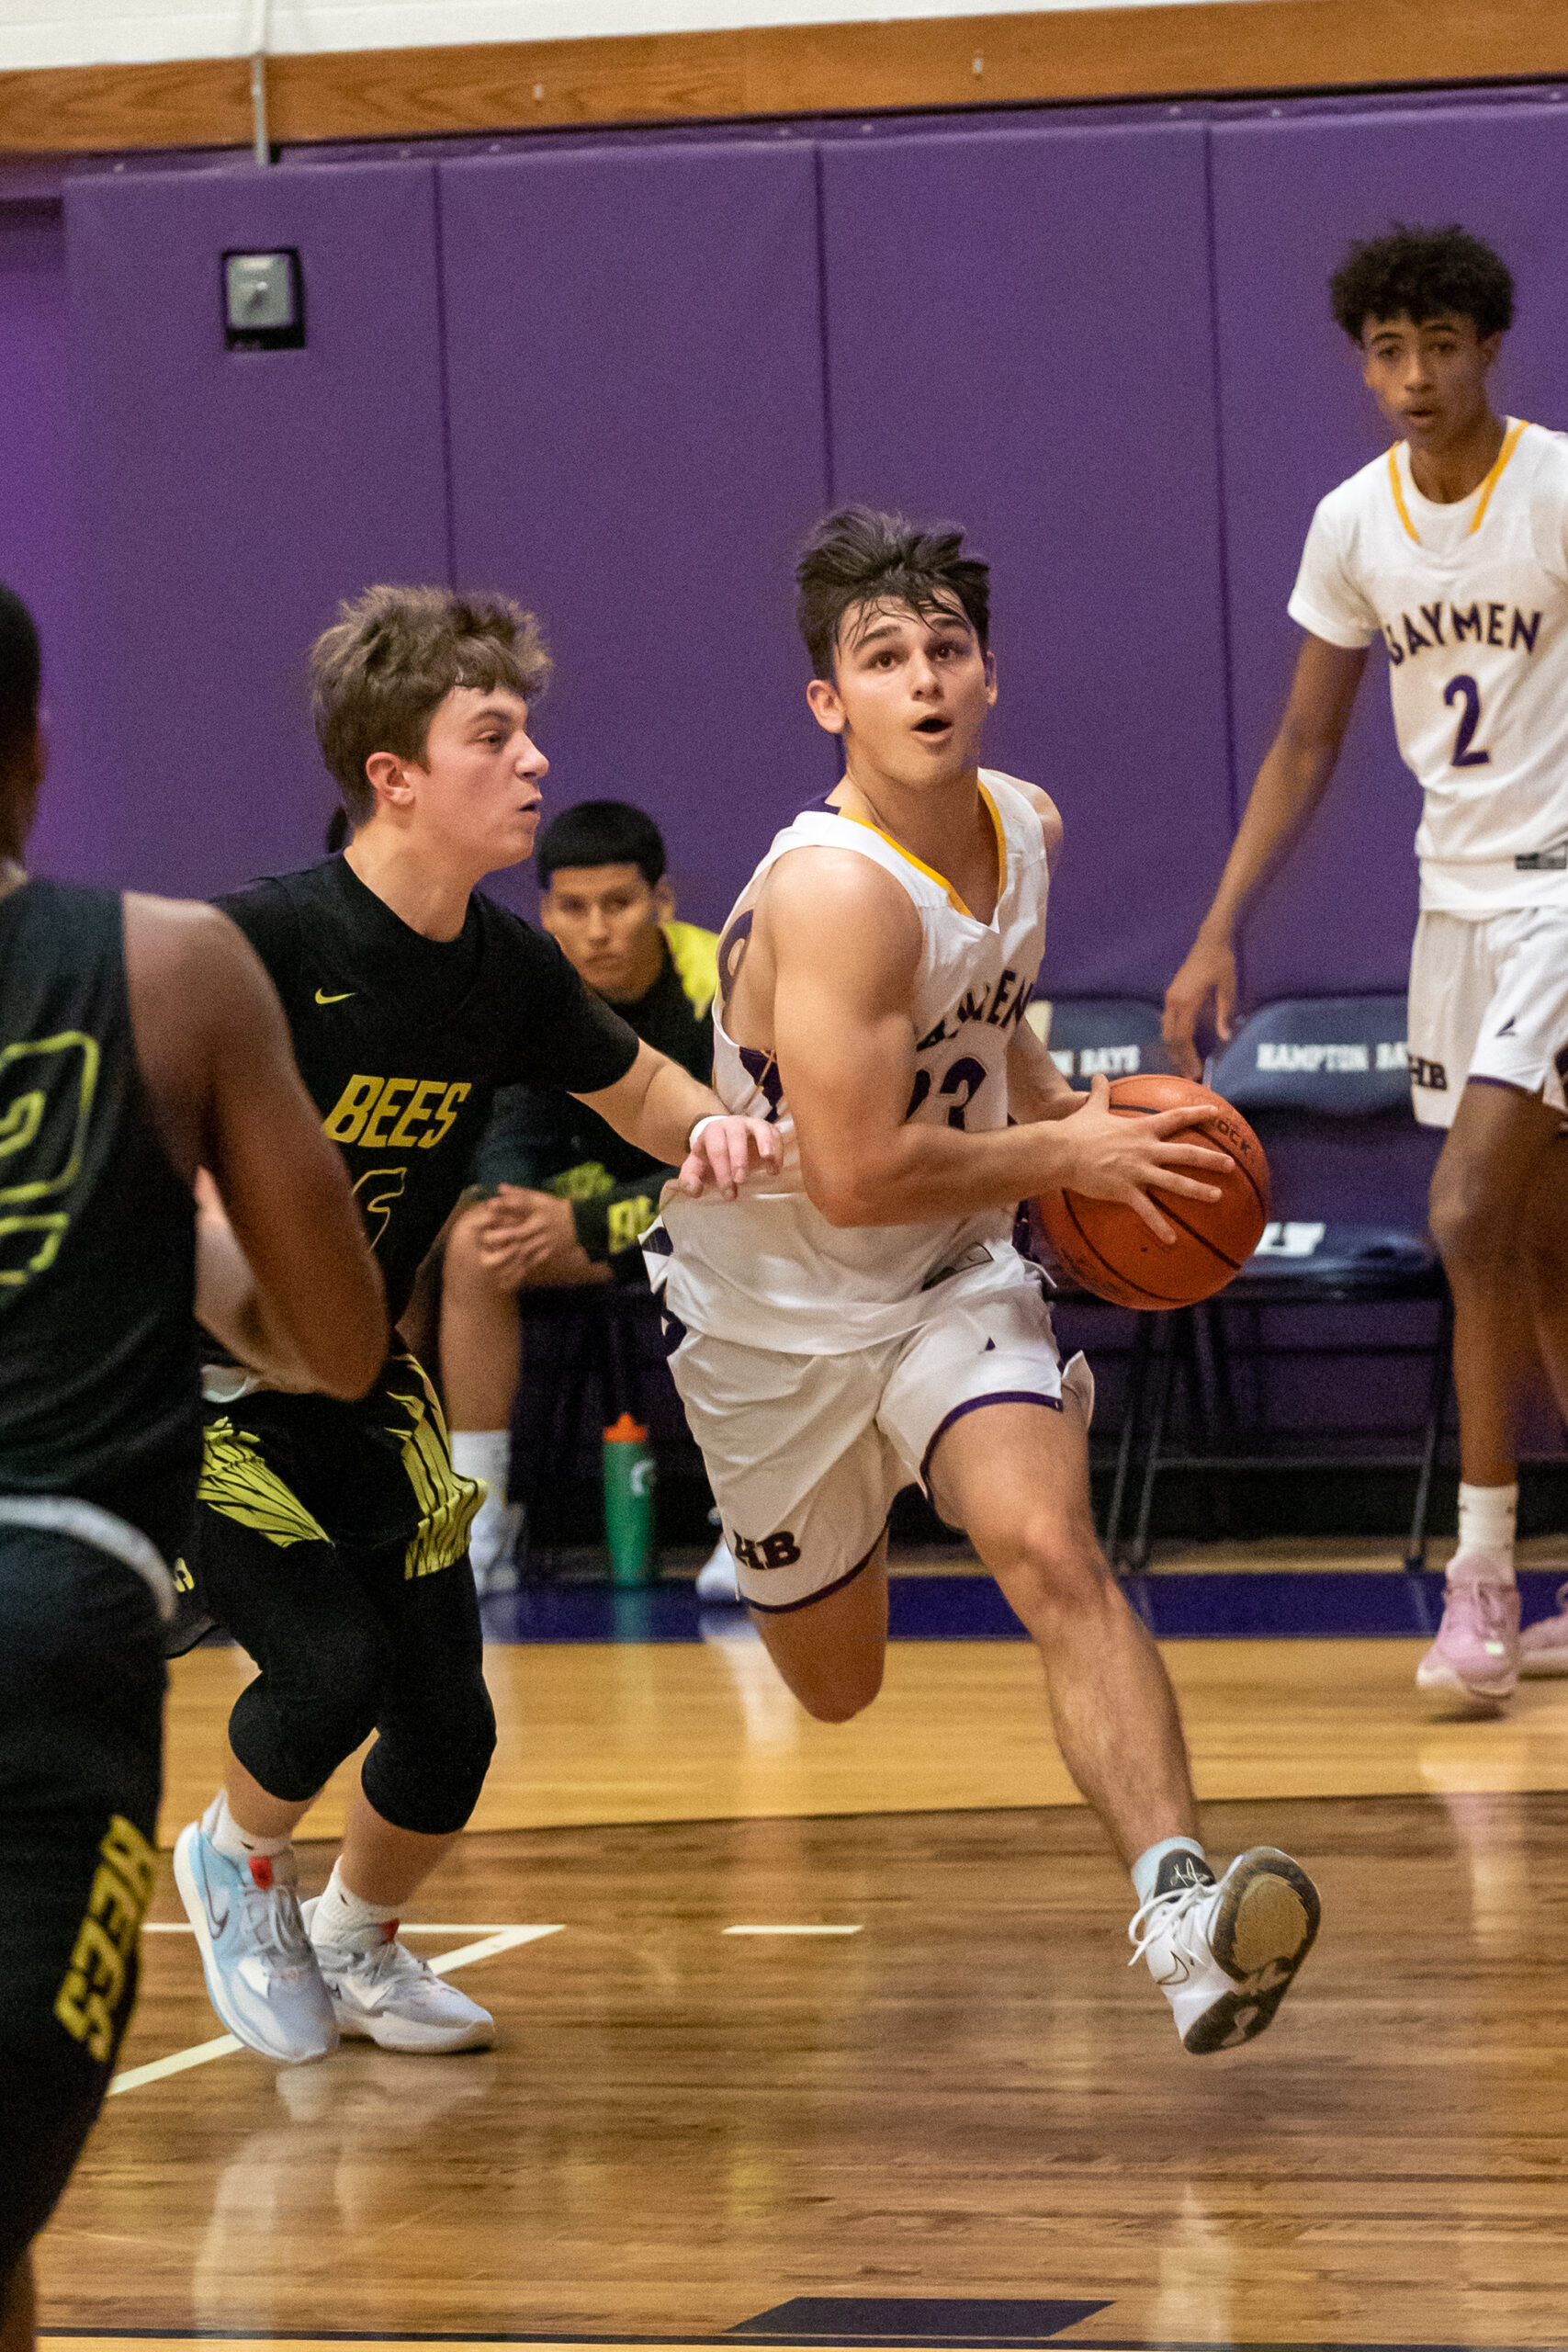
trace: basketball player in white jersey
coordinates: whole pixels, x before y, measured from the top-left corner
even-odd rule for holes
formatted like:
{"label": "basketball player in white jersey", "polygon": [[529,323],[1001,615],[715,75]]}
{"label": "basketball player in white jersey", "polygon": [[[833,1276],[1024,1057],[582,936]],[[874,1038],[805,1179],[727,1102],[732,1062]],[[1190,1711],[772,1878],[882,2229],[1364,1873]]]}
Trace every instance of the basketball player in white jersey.
{"label": "basketball player in white jersey", "polygon": [[961,534],[925,534],[897,517],[852,509],[829,517],[802,558],[800,617],[816,673],[807,692],[815,718],[844,746],[841,784],[778,835],[739,899],[720,944],[715,1088],[728,1109],[764,1114],[779,1128],[784,1166],[710,1208],[672,1200],[647,1242],[677,1385],[703,1452],[744,1597],[782,1677],[814,1717],[848,1720],[877,1694],[887,1632],[885,1528],[896,1491],[919,1479],[948,1522],[964,1528],[1041,1649],[1059,1748],[1134,1878],[1136,1948],[1169,1996],[1185,2046],[1197,2053],[1247,2041],[1269,2024],[1316,1931],[1316,1892],[1294,1861],[1267,1847],[1242,1855],[1218,1883],[1202,1855],[1179,1712],[1159,1657],[1107,1568],[1092,1531],[1086,1449],[1093,1384],[1081,1356],[1061,1366],[1038,1272],[1012,1246],[1015,1204],[1060,1185],[1130,1204],[1163,1239],[1175,1238],[1150,1193],[1208,1199],[1226,1163],[1194,1133],[1195,1112],[1122,1121],[1110,1114],[1105,1082],[1075,1095],[1022,1019],[1040,963],[1059,818],[1044,793],[976,766],[983,725],[994,698],[987,566],[961,553]]}
{"label": "basketball player in white jersey", "polygon": [[1422,907],[1411,965],[1408,1036],[1416,1117],[1450,1131],[1432,1181],[1430,1216],[1455,1300],[1454,1368],[1461,1424],[1460,1545],[1449,1569],[1443,1624],[1416,1679],[1443,1706],[1494,1713],[1525,1672],[1568,1673],[1568,1612],[1520,1634],[1514,1566],[1516,1405],[1543,1362],[1560,1408],[1568,1413],[1568,1151],[1560,1148],[1568,1058],[1568,436],[1493,412],[1488,381],[1513,311],[1513,280],[1491,249],[1458,229],[1405,229],[1354,247],[1331,283],[1335,317],[1358,348],[1364,379],[1398,437],[1394,447],[1329,493],[1316,509],[1289,611],[1306,632],[1281,729],[1263,762],[1213,902],[1166,1001],[1166,1036],[1195,1073],[1194,1025],[1211,1004],[1221,1037],[1228,1037],[1238,989],[1232,944],[1244,914],[1308,822],[1330,780],[1371,646],[1386,649],[1398,747],[1426,796],[1417,839]]}

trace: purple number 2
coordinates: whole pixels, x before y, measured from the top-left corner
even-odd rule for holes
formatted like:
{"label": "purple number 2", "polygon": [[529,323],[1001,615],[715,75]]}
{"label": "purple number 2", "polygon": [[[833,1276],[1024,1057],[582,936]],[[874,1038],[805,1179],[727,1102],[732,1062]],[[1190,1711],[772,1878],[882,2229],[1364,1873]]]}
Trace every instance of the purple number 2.
{"label": "purple number 2", "polygon": [[1443,700],[1450,708],[1457,699],[1463,698],[1464,708],[1459,723],[1451,763],[1456,767],[1469,767],[1490,763],[1490,754],[1486,750],[1472,751],[1471,746],[1481,718],[1481,696],[1476,682],[1472,676],[1462,673],[1452,677],[1444,692]]}

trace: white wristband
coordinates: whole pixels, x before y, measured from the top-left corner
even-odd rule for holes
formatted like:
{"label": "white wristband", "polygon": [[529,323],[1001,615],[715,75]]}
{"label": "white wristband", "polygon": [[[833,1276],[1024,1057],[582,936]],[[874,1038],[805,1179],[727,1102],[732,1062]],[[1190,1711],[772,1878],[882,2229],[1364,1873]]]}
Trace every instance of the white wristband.
{"label": "white wristband", "polygon": [[690,1132],[688,1138],[688,1153],[695,1148],[697,1142],[705,1128],[728,1114],[705,1114],[695,1123]]}

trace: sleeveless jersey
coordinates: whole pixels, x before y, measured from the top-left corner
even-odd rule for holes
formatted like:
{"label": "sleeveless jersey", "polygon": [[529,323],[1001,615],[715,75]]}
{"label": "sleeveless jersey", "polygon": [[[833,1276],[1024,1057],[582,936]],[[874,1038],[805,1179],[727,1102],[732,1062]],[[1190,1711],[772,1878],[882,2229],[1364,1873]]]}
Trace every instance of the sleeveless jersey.
{"label": "sleeveless jersey", "polygon": [[730,1204],[714,1194],[672,1200],[662,1218],[671,1254],[662,1257],[656,1227],[649,1274],[679,1322],[701,1333],[784,1352],[843,1353],[909,1334],[953,1297],[951,1283],[985,1290],[1017,1279],[1010,1208],[935,1222],[836,1229],[806,1195],[790,1109],[773,1057],[735,1044],[723,1025],[722,999],[764,876],[779,858],[804,846],[854,850],[890,874],[907,892],[920,918],[923,937],[910,1013],[918,1040],[908,1119],[984,1132],[1008,1124],[1007,1052],[1032,992],[1043,948],[1049,875],[1040,814],[1022,791],[1002,775],[982,770],[980,783],[997,830],[1002,884],[992,921],[979,922],[943,878],[874,826],[818,803],[777,834],[737,906],[719,948],[721,999],[715,1010],[715,1089],[728,1108],[775,1123],[783,1143],[783,1176],[752,1182]]}
{"label": "sleeveless jersey", "polygon": [[1448,506],[1426,500],[1416,486],[1404,443],[1333,491],[1317,508],[1288,610],[1302,627],[1336,646],[1364,648],[1381,635],[1388,651],[1393,718],[1402,756],[1424,788],[1424,813],[1416,839],[1424,908],[1481,918],[1512,908],[1568,905],[1568,436],[1510,419],[1496,465],[1470,498]]}
{"label": "sleeveless jersey", "polygon": [[122,903],[117,894],[32,878],[0,901],[0,1497],[76,1497],[116,1513],[172,1557],[185,1540],[200,1457],[200,1414],[193,1304],[195,1278],[194,1201],[166,1158],[137,1064],[125,973]]}

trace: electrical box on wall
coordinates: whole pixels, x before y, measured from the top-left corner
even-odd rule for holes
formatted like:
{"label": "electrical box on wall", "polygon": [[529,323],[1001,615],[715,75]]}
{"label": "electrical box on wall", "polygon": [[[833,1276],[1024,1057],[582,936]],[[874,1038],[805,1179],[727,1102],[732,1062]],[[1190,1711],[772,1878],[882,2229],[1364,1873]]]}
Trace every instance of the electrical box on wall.
{"label": "electrical box on wall", "polygon": [[292,248],[264,252],[227,252],[222,255],[225,337],[228,349],[258,351],[303,347],[305,340],[302,277],[298,251]]}

